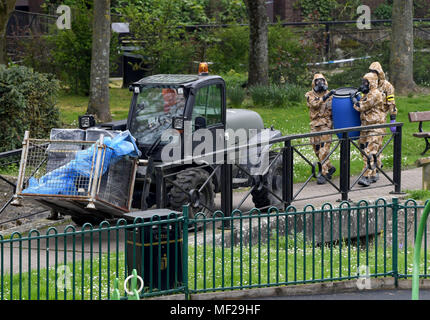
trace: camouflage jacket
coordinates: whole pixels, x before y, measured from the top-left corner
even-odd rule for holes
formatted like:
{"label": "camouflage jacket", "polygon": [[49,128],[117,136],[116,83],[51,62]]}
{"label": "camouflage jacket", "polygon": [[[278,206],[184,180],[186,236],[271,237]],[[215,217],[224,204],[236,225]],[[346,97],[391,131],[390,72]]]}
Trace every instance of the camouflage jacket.
{"label": "camouflage jacket", "polygon": [[363,78],[368,80],[370,84],[370,91],[366,94],[364,94],[359,103],[353,106],[356,110],[360,112],[361,125],[365,126],[375,124],[384,124],[385,122],[386,115],[384,111],[384,96],[381,92],[377,87],[377,76],[372,73],[368,73]]}
{"label": "camouflage jacket", "polygon": [[397,115],[397,109],[395,103],[394,92],[394,88],[391,83],[386,80],[384,80],[380,82],[380,84],[378,88],[381,92],[383,94],[384,104],[384,112],[387,114],[389,111],[390,115]]}
{"label": "camouflage jacket", "polygon": [[322,93],[318,93],[313,90],[315,83],[315,79],[321,78],[325,79],[322,74],[315,74],[314,78],[312,82],[312,90],[305,94],[307,105],[309,109],[310,123],[311,129],[313,128],[323,126],[328,128],[326,129],[332,129],[332,107],[331,103],[332,101],[332,97],[328,98],[324,103],[323,98],[329,92],[328,90]]}
{"label": "camouflage jacket", "polygon": [[378,75],[378,88],[383,95],[384,105],[383,110],[387,115],[388,111],[391,115],[397,115],[397,109],[395,103],[394,88],[390,82],[386,80],[385,74],[379,62],[374,62],[370,65],[369,70],[373,70],[377,71]]}

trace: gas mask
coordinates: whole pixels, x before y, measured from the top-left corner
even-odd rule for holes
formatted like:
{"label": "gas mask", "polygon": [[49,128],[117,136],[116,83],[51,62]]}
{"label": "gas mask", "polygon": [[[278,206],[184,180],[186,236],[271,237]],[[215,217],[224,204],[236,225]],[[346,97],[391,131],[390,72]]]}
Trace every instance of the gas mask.
{"label": "gas mask", "polygon": [[325,92],[327,89],[328,91],[328,85],[327,87],[325,79],[319,78],[320,79],[316,79],[315,82],[314,91],[318,93]]}
{"label": "gas mask", "polygon": [[363,92],[361,93],[367,94],[370,90],[370,85],[368,80],[367,79],[363,79],[362,82],[361,86],[358,89],[358,91]]}
{"label": "gas mask", "polygon": [[369,69],[369,72],[376,74],[378,76],[379,76],[379,72],[378,71],[373,69]]}

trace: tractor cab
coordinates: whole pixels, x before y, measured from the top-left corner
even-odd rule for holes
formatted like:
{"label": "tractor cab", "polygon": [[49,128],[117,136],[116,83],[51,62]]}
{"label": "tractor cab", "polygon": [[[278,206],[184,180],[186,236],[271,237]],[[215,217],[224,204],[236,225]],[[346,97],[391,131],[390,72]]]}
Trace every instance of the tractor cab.
{"label": "tractor cab", "polygon": [[212,131],[221,128],[225,128],[226,114],[225,82],[221,77],[205,75],[187,75],[159,74],[143,78],[129,87],[133,94],[126,127],[137,140],[137,144],[144,158],[151,156],[155,160],[159,160],[162,146],[169,142],[162,141],[162,133],[169,129],[175,129],[182,134],[184,130],[185,122],[190,121],[193,132],[199,129],[206,128]]}

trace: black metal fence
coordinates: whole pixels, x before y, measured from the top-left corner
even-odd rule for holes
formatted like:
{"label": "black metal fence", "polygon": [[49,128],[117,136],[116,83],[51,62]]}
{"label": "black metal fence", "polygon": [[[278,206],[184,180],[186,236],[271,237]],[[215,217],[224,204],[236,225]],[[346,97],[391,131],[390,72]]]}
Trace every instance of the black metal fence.
{"label": "black metal fence", "polygon": [[[334,192],[326,193],[327,188],[322,188],[322,192],[312,196],[312,198],[321,198],[338,194],[341,201],[348,201],[350,193],[362,189],[357,187],[358,182],[367,169],[374,169],[389,182],[383,185],[370,186],[366,188],[379,188],[393,186],[392,194],[401,194],[401,183],[402,123],[355,127],[294,135],[289,135],[269,140],[268,144],[276,146],[283,143],[282,147],[277,147],[278,155],[271,158],[268,171],[281,157],[282,161],[282,172],[277,179],[276,183],[282,187],[275,192],[266,177],[252,175],[244,166],[236,163],[232,164],[225,160],[223,164],[203,165],[202,168],[210,166],[212,174],[208,176],[207,180],[199,190],[182,190],[189,200],[188,204],[192,207],[203,207],[210,212],[215,212],[215,208],[206,206],[197,195],[201,192],[204,185],[214,177],[216,171],[220,171],[221,179],[220,183],[221,203],[221,211],[226,212],[231,212],[236,209],[240,209],[241,206],[254,190],[264,188],[274,201],[278,203],[278,207],[285,208],[295,201],[308,199],[298,197],[310,184],[311,178],[317,178],[321,173],[322,164],[339,148],[340,177],[338,184],[328,180],[329,184]],[[375,129],[386,129],[392,126],[396,127],[396,132],[369,134],[389,137],[375,156],[369,156],[360,148],[357,137],[350,137],[349,133],[356,131],[360,132]],[[173,183],[171,176],[176,174],[175,166],[181,164],[181,162],[155,165],[157,208],[165,208],[169,202],[167,188],[168,183]],[[332,139],[334,145],[329,154],[322,162],[313,160],[300,151],[300,147],[308,147],[313,144],[306,139],[325,135],[339,135],[340,137]],[[233,165],[242,171],[252,183],[251,189],[246,192],[246,194],[237,207],[233,206]],[[294,175],[296,163],[295,158],[296,154],[309,166],[309,175],[304,183],[296,190]],[[356,149],[362,157],[366,157],[367,164],[356,178],[352,180],[351,171],[351,149]],[[384,152],[391,143],[393,147],[392,156],[393,160],[392,173],[388,173],[373,160]],[[226,160],[227,154],[249,148],[261,146],[261,142],[254,144],[247,144],[215,152],[212,155],[223,153]],[[265,210],[274,204],[272,203],[259,209]],[[199,156],[192,159],[196,161],[203,157]],[[203,156],[208,158],[208,153]]]}

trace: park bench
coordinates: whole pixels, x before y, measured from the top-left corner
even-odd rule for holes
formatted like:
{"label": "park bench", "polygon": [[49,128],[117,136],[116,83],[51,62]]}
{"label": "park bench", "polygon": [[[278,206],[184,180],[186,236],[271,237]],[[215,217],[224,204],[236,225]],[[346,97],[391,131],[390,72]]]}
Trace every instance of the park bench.
{"label": "park bench", "polygon": [[423,155],[430,149],[430,140],[429,142],[430,135],[430,131],[427,132],[423,131],[423,122],[428,121],[430,121],[430,111],[423,111],[421,112],[409,112],[408,114],[410,123],[411,122],[419,122],[418,129],[419,132],[413,134],[414,137],[420,138],[424,138],[426,143],[426,144],[424,151],[420,154]]}

